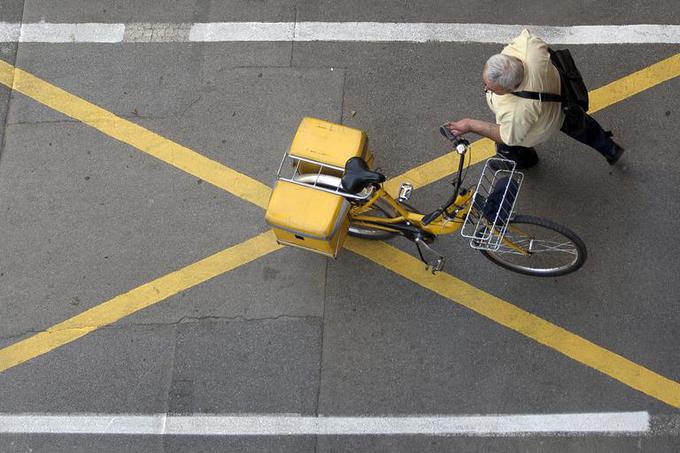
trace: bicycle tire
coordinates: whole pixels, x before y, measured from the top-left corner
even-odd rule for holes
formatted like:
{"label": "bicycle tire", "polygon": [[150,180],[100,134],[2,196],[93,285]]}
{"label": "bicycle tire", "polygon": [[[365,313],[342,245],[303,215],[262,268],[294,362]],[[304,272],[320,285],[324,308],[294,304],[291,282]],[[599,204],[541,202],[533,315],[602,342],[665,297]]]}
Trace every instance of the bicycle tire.
{"label": "bicycle tire", "polygon": [[[511,221],[506,234],[506,238],[518,244],[531,240],[529,247],[533,247],[537,241],[536,248],[529,257],[518,253],[509,247],[501,246],[497,251],[487,250],[479,250],[485,257],[494,263],[508,270],[526,275],[545,277],[553,277],[567,275],[581,268],[587,259],[587,249],[584,243],[578,235],[569,229],[556,223],[539,217],[522,215],[517,215]],[[564,255],[574,254],[571,260],[558,267],[532,267],[529,261],[522,261],[540,257],[535,260],[546,259],[548,254],[568,258]],[[529,234],[528,230],[538,231],[553,235],[549,238],[537,237],[536,234]],[[558,237],[568,240],[569,248],[563,243],[554,243],[552,237]],[[520,230],[524,227],[526,231],[520,233],[513,230],[511,226],[515,226]],[[541,245],[548,247],[544,250],[540,249]],[[511,260],[516,259],[517,263]]]}

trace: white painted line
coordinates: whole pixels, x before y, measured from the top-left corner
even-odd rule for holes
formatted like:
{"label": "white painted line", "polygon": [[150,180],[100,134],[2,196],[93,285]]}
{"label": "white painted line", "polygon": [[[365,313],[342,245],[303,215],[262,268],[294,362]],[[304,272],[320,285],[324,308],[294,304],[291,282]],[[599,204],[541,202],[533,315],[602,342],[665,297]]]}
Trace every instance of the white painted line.
{"label": "white painted line", "polygon": [[528,28],[535,34],[552,44],[619,44],[642,43],[680,43],[680,25],[635,25],[577,26],[565,27],[522,25],[484,24],[418,23],[376,23],[366,22],[344,23],[303,22],[297,24],[295,41],[304,41],[426,42],[465,42],[488,43],[507,43],[524,28]]}
{"label": "white painted line", "polygon": [[295,41],[346,41],[369,42],[463,42],[504,43],[509,41],[525,27],[518,25],[457,24],[433,23],[377,23],[371,22],[337,23],[308,22],[297,24]]}
{"label": "white painted line", "polygon": [[579,435],[594,434],[642,434],[650,431],[650,418],[648,412],[619,412],[613,413],[549,414],[533,415],[420,416],[388,417],[313,417],[293,415],[258,415],[246,416],[212,415],[172,416],[164,414],[144,415],[0,415],[0,433],[59,434],[113,434],[146,435],[272,436],[291,435],[392,435],[415,434],[441,435],[491,436],[565,434]]}
{"label": "white painted line", "polygon": [[295,23],[269,23],[247,22],[240,22],[238,23],[201,23],[193,24],[189,36],[189,40],[195,42],[213,42],[236,41],[293,41],[294,37]]}
{"label": "white painted line", "polygon": [[122,42],[125,29],[125,24],[108,24],[90,23],[66,24],[36,23],[38,24],[23,24],[21,27],[19,42],[64,43],[69,43],[73,42],[84,43],[113,43]]}
{"label": "white painted line", "polygon": [[313,41],[336,42],[447,42],[506,43],[525,27],[552,44],[680,44],[680,25],[598,25],[561,27],[549,26],[489,24],[423,23],[334,22],[234,22],[179,24],[155,23],[111,24],[83,23],[79,24],[41,23],[17,24],[0,22],[0,42],[86,43],[155,42],[268,42],[286,41],[307,42]]}
{"label": "white painted line", "polygon": [[19,41],[20,31],[21,27],[20,24],[8,23],[4,22],[0,22],[0,42],[15,42]]}

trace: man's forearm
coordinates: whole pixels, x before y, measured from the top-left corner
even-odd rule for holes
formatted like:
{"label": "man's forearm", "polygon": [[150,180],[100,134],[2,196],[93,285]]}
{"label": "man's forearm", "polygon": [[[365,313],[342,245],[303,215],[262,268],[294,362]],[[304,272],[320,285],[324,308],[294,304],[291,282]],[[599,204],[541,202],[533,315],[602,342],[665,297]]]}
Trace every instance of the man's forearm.
{"label": "man's forearm", "polygon": [[504,143],[500,135],[500,125],[491,123],[485,121],[470,119],[469,122],[470,130],[475,133],[482,136],[486,137],[498,143]]}

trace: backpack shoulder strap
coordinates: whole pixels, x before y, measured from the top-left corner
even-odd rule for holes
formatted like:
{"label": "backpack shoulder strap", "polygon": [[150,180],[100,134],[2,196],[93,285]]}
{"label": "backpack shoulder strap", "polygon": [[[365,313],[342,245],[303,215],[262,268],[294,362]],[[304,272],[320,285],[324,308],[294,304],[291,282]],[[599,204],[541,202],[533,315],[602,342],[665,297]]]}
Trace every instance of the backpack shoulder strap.
{"label": "backpack shoulder strap", "polygon": [[563,96],[551,93],[546,93],[530,91],[518,91],[510,93],[521,98],[537,100],[543,102],[562,102],[562,97]]}

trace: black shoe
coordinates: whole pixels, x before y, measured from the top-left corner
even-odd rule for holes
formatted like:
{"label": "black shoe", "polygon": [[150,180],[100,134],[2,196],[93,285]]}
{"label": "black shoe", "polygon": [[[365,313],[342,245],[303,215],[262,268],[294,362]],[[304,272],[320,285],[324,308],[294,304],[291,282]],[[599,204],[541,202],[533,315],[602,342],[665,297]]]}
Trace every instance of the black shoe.
{"label": "black shoe", "polygon": [[620,158],[623,154],[625,150],[622,147],[615,143],[611,155],[605,156],[607,161],[610,165],[614,165]]}
{"label": "black shoe", "polygon": [[498,157],[514,161],[516,164],[516,169],[526,169],[532,167],[538,163],[538,156],[535,149],[532,147],[508,146],[503,144],[496,144],[496,153]]}
{"label": "black shoe", "polygon": [[508,161],[515,162],[515,170],[523,170],[534,166],[538,161],[537,157],[528,165],[526,165],[522,162],[518,162],[514,160],[500,154],[496,154],[494,157],[497,159],[504,159],[504,161],[497,160],[493,159],[489,160],[488,166],[493,170],[496,171],[502,170],[509,171],[512,169],[512,165]]}

